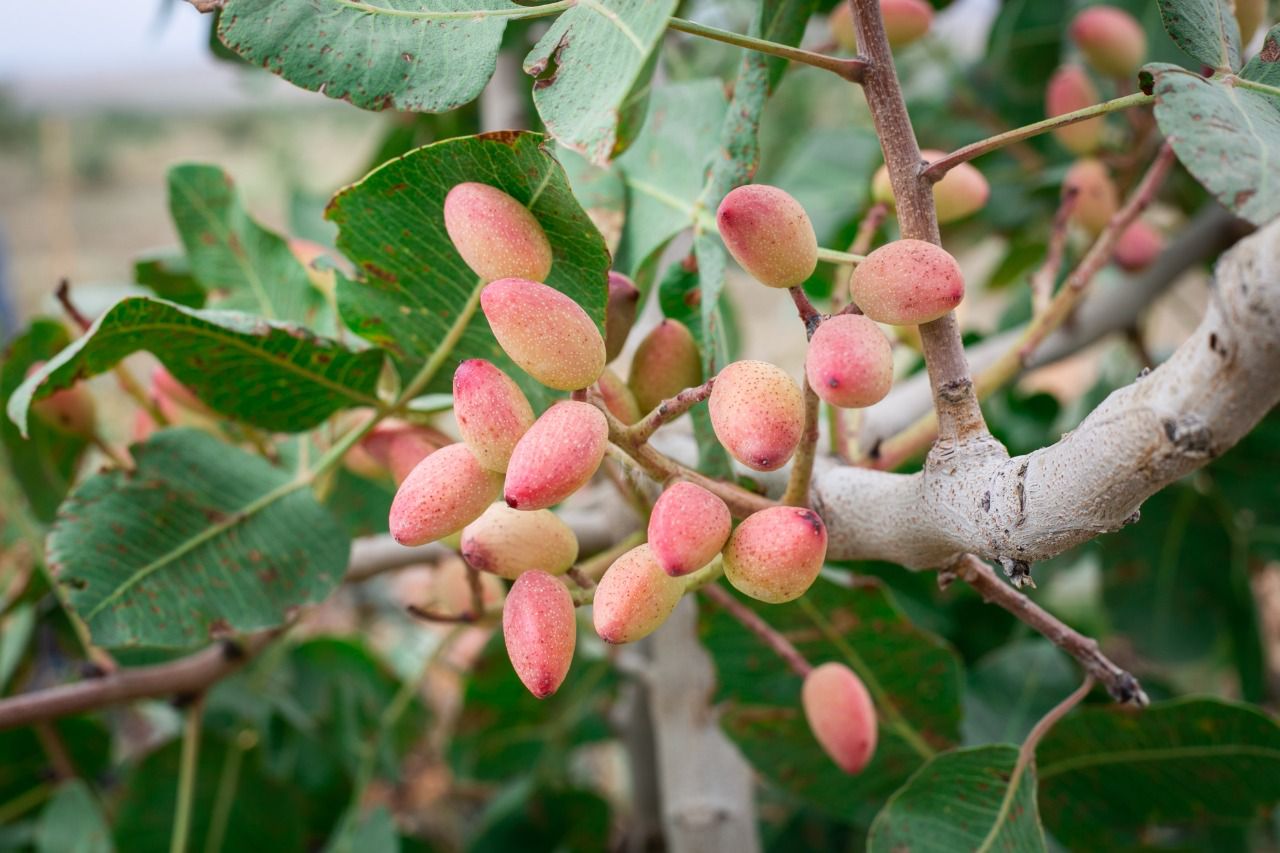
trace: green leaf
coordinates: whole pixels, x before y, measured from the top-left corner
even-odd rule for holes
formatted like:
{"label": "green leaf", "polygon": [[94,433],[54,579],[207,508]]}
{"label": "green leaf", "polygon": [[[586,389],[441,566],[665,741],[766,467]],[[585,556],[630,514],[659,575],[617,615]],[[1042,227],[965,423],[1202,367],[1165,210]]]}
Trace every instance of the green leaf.
{"label": "green leaf", "polygon": [[1240,76],[1246,79],[1266,85],[1280,87],[1280,24],[1271,28],[1265,36],[1262,48],[1242,69]]}
{"label": "green leaf", "polygon": [[1078,677],[1067,657],[1046,639],[1019,641],[1003,646],[983,657],[967,673],[964,726],[965,742],[972,744],[1022,742],[1038,720],[1077,687]]}
{"label": "green leaf", "polygon": [[574,746],[604,740],[612,735],[605,718],[614,683],[613,669],[607,660],[587,657],[580,642],[567,678],[554,695],[542,701],[533,697],[514,674],[499,632],[489,642],[467,680],[458,726],[448,747],[449,763],[459,778],[487,781],[505,780],[521,774],[558,767],[562,772]]}
{"label": "green leaf", "polygon": [[158,431],[147,443],[133,446],[134,471],[109,470],[86,480],[68,498],[47,542],[50,565],[69,588],[70,602],[87,624],[96,643],[106,646],[145,645],[184,647],[197,645],[222,632],[260,630],[282,624],[289,609],[323,600],[342,580],[349,547],[347,536],[307,490],[307,481],[201,432],[188,429]]}
{"label": "green leaf", "polygon": [[602,236],[611,253],[616,252],[625,223],[626,205],[626,187],[621,174],[617,168],[605,168],[590,163],[579,154],[567,148],[560,147],[554,154],[564,167],[575,197]]}
{"label": "green leaf", "polygon": [[284,238],[260,225],[245,211],[231,178],[219,167],[200,164],[183,164],[170,168],[168,175],[170,213],[187,253],[192,277],[224,308],[261,315],[269,320],[314,324],[325,307],[324,295],[311,285],[305,267],[296,259]]}
{"label": "green leaf", "polygon": [[[37,419],[28,426],[25,440],[21,429],[9,418],[0,419],[0,436],[11,473],[26,497],[33,515],[42,522],[52,521],[59,505],[69,490],[87,445],[85,439],[59,431]],[[64,326],[53,319],[36,318],[26,331],[11,342],[0,365],[0,399],[10,400],[25,380],[27,372],[36,362],[51,361],[71,341]]]}
{"label": "green leaf", "polygon": [[[338,280],[339,310],[346,324],[358,334],[389,349],[401,363],[403,374],[412,375],[432,356],[448,358],[427,391],[450,392],[453,367],[466,358],[488,358],[516,378],[539,410],[550,403],[554,394],[525,375],[500,349],[478,307],[481,283],[456,252],[443,225],[443,202],[448,191],[459,182],[476,181],[498,187],[528,206],[546,232],[553,250],[553,266],[546,283],[572,297],[602,329],[610,258],[601,237],[575,199],[564,172],[538,133],[503,132],[454,139],[420,148],[373,171],[361,181],[341,191],[331,202],[326,216],[339,225],[338,247],[364,272],[364,281]],[[461,333],[451,350],[446,344],[460,329]]]}
{"label": "green leaf", "polygon": [[1275,720],[1253,707],[1212,699],[1189,699],[1153,705],[1142,711],[1113,706],[1081,709],[1062,720],[1046,736],[1036,751],[1043,821],[1055,837],[1074,850],[1123,847],[1122,830],[1135,836],[1154,826],[1235,823],[1250,821],[1280,801],[1280,729]]}
{"label": "green leaf", "polygon": [[34,605],[30,603],[21,603],[0,617],[0,693],[4,690],[26,651],[36,623],[36,614]]}
{"label": "green leaf", "polygon": [[39,853],[111,853],[114,849],[109,828],[99,803],[86,783],[78,778],[64,783],[42,811],[36,836],[36,848]]}
{"label": "green leaf", "polygon": [[699,203],[709,158],[716,147],[716,136],[728,106],[720,80],[702,80],[665,86],[653,95],[644,130],[629,150],[616,161],[627,187],[626,225],[619,250],[620,265],[644,291],[652,281],[658,254],[670,239],[693,224],[699,216],[712,216]]}
{"label": "green leaf", "polygon": [[[974,65],[972,72],[978,102],[992,109],[1013,127],[1044,119],[1044,95],[1047,82],[1061,61],[1061,48],[1072,11],[1071,3],[1036,0],[1007,0],[1002,3],[989,33],[985,59]],[[948,112],[948,118],[954,122],[954,114]]]}
{"label": "green leaf", "polygon": [[[230,801],[223,828],[221,851],[306,851],[306,825],[297,817],[306,810],[304,795],[293,786],[269,777],[260,767],[258,750],[250,750],[229,761],[230,753],[241,748],[209,733],[199,743],[188,849],[203,850],[218,812],[216,802],[223,789],[223,774],[235,769],[229,784]],[[165,853],[169,848],[177,793],[181,743],[172,742],[143,760],[128,777],[115,815],[114,830],[117,847],[130,853]]]}
{"label": "green leaf", "polygon": [[1190,56],[1204,64],[1216,69],[1225,71],[1237,68],[1240,63],[1240,34],[1230,0],[1158,0],[1162,21],[1171,39]]}
{"label": "green leaf", "polygon": [[126,297],[103,313],[87,332],[31,376],[9,397],[8,416],[20,429],[27,430],[30,404],[82,379],[105,372],[136,351],[148,350],[161,360],[173,375],[215,411],[269,430],[294,432],[312,428],[342,408],[379,405],[375,394],[384,354],[377,350],[357,352],[291,324],[270,322],[238,312],[191,309],[149,297]]}
{"label": "green leaf", "polygon": [[[806,134],[788,154],[785,163],[770,182],[788,191],[799,201],[810,217],[820,244],[829,246],[838,235],[841,227],[860,212],[867,203],[872,176],[883,161],[878,137],[869,128],[853,126],[818,130]],[[840,180],[833,180],[832,175],[838,175]]]}
{"label": "green leaf", "polygon": [[800,706],[801,679],[738,622],[713,606],[705,606],[699,634],[714,658],[721,688],[716,700],[727,703],[721,722],[753,766],[773,783],[830,814],[851,818],[856,807],[885,798],[933,754],[959,742],[961,677],[959,659],[943,641],[911,625],[880,583],[859,578],[847,586],[822,576],[801,600],[783,605],[763,605],[738,597],[792,642],[812,665],[838,660],[857,672],[873,697],[880,721],[879,741],[873,762],[857,776],[845,775],[821,749],[809,729]]}
{"label": "green leaf", "polygon": [[187,256],[178,250],[156,250],[136,258],[134,264],[134,275],[137,282],[150,289],[162,298],[188,307],[203,308],[207,295],[205,289],[193,276]]}
{"label": "green leaf", "polygon": [[676,0],[611,0],[576,4],[555,21],[524,60],[524,71],[537,78],[532,99],[550,134],[567,147],[579,151],[591,161],[603,165],[625,148],[627,140],[620,137],[620,124],[629,107],[647,96],[655,49],[666,30],[667,22],[677,5]]}
{"label": "green leaf", "polygon": [[466,104],[478,96],[493,73],[507,18],[530,14],[506,0],[379,0],[375,4],[344,0],[228,0],[220,18],[218,34],[224,44],[251,63],[263,67],[302,88],[348,101],[364,109],[445,112]]}
{"label": "green leaf", "polygon": [[324,504],[352,537],[373,535],[387,532],[390,506],[395,494],[395,486],[390,479],[375,481],[357,475],[341,466],[334,474],[334,480],[324,499]]}
{"label": "green leaf", "polygon": [[377,806],[362,816],[358,811],[348,812],[340,823],[338,830],[325,849],[325,853],[398,853],[400,845],[394,818],[386,806]]}
{"label": "green leaf", "polygon": [[876,816],[867,841],[868,853],[891,853],[908,850],[912,853],[952,853],[959,850],[988,851],[1042,851],[1047,848],[1037,812],[1034,768],[1028,766],[1020,773],[1015,789],[1010,789],[1011,775],[1017,762],[1018,748],[1004,744],[952,751],[937,756],[915,773]]}
{"label": "green leaf", "polygon": [[[29,792],[35,787],[56,776],[56,772],[34,729],[29,727],[0,731],[0,803],[7,803]],[[107,771],[111,760],[111,733],[101,723],[86,717],[69,717],[51,722],[54,732],[65,747],[73,764],[85,778],[97,778]]]}
{"label": "green leaf", "polygon": [[1180,160],[1192,175],[1229,210],[1259,226],[1280,214],[1280,174],[1274,166],[1280,162],[1280,99],[1218,80],[1207,79],[1171,65],[1149,65],[1145,69],[1154,75],[1155,113],[1158,124]]}

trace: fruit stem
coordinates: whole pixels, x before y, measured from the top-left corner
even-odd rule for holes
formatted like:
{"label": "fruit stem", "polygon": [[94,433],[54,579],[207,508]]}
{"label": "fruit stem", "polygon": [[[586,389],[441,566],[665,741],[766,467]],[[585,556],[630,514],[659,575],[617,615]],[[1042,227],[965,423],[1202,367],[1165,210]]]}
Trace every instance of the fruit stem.
{"label": "fruit stem", "polygon": [[787,487],[781,499],[781,503],[789,506],[810,507],[810,489],[819,435],[820,401],[805,376],[802,383],[805,411],[804,429],[801,440],[794,457]]}
{"label": "fruit stem", "polygon": [[782,58],[830,71],[851,82],[861,82],[866,73],[867,61],[861,57],[847,58],[835,57],[713,27],[676,17],[670,17],[668,28],[689,34]]}
{"label": "fruit stem", "polygon": [[929,182],[937,182],[951,169],[963,163],[1010,144],[1017,143],[1034,136],[1082,121],[1138,106],[1144,106],[1155,102],[1154,96],[1138,92],[1007,131],[962,147],[929,164],[922,169],[922,174]]}
{"label": "fruit stem", "polygon": [[819,247],[817,251],[818,260],[830,263],[853,266],[865,260],[865,255],[841,251],[834,249]]}
{"label": "fruit stem", "polygon": [[662,401],[642,419],[627,429],[627,439],[636,445],[645,444],[660,427],[680,417],[698,403],[707,399],[710,395],[715,381],[714,377],[701,385],[684,389],[675,396]]}
{"label": "fruit stem", "polygon": [[711,584],[701,590],[702,594],[758,638],[772,651],[778,655],[799,678],[805,679],[813,667],[798,649],[784,636],[766,622],[750,608],[717,584]]}

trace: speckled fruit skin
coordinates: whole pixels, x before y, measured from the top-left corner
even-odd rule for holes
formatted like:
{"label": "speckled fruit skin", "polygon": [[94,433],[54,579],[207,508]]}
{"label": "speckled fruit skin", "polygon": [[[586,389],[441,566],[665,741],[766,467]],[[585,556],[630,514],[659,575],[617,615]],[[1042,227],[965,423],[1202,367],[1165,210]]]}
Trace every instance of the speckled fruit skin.
{"label": "speckled fruit skin", "polygon": [[[933,195],[939,223],[944,224],[964,218],[982,209],[989,199],[990,187],[986,179],[976,167],[969,163],[961,163],[948,171],[942,179],[933,185]],[[894,206],[895,201],[886,165],[882,165],[874,175],[872,183],[872,196],[875,201]],[[932,162],[944,157],[946,152],[930,149],[921,151],[921,158],[927,162]]]}
{"label": "speckled fruit skin", "polygon": [[1076,14],[1069,30],[1070,36],[1091,66],[1101,74],[1113,77],[1128,78],[1136,73],[1146,57],[1147,47],[1146,35],[1138,21],[1125,10],[1109,5],[1093,5]]}
{"label": "speckled fruit skin", "polygon": [[544,412],[517,444],[507,469],[504,491],[506,504],[518,510],[545,509],[567,498],[590,480],[603,460],[608,441],[608,424],[603,413],[590,404],[577,401],[560,401]]}
{"label": "speckled fruit skin", "polygon": [[[1059,67],[1050,78],[1046,91],[1046,116],[1054,117],[1079,110],[1099,103],[1098,91],[1082,66],[1071,64]],[[1074,123],[1055,129],[1052,133],[1064,147],[1076,154],[1082,155],[1092,153],[1100,144],[1104,127],[1104,118],[1098,117]]]}
{"label": "speckled fruit skin", "polygon": [[611,362],[621,353],[634,323],[637,313],[640,293],[631,280],[623,274],[611,271],[608,276],[608,290],[605,327],[606,331],[606,360]]}
{"label": "speckled fruit skin", "polygon": [[1118,210],[1119,204],[1118,192],[1107,167],[1099,160],[1088,158],[1076,161],[1067,172],[1062,185],[1064,195],[1073,188],[1076,192],[1076,199],[1072,208],[1070,218],[1092,236],[1101,232]]}
{"label": "speckled fruit skin", "polygon": [[401,545],[424,545],[459,530],[480,516],[499,495],[502,483],[501,475],[483,468],[465,444],[457,443],[440,449],[425,458],[415,466],[397,490],[389,514],[389,532]]}
{"label": "speckled fruit skin", "polygon": [[628,386],[614,371],[606,367],[597,381],[597,387],[607,409],[624,424],[631,425],[640,420],[643,414],[633,392]]}
{"label": "speckled fruit skin", "polygon": [[[96,433],[96,406],[93,398],[86,388],[78,384],[71,387],[57,391],[31,404],[30,411],[44,424],[56,430],[88,439]],[[28,368],[26,376],[30,377],[43,366],[44,362],[36,362]]]}
{"label": "speckled fruit skin", "polygon": [[1138,219],[1134,221],[1119,237],[1114,252],[1113,257],[1118,266],[1130,272],[1142,270],[1155,260],[1164,248],[1164,236],[1146,221]]}
{"label": "speckled fruit skin", "polygon": [[470,359],[462,362],[455,371],[453,379],[454,413],[460,434],[483,467],[500,473],[504,473],[516,443],[534,422],[534,412],[526,397],[514,380],[490,362],[482,359]]}
{"label": "speckled fruit skin", "polygon": [[846,773],[855,774],[864,769],[874,755],[878,736],[876,711],[869,692],[855,673],[843,664],[829,661],[813,669],[805,678],[801,693],[801,702],[811,731],[828,756]]}
{"label": "speckled fruit skin", "polygon": [[[887,38],[892,48],[902,47],[915,41],[928,32],[933,18],[933,8],[923,0],[881,0],[881,11]],[[856,53],[858,48],[851,8],[847,2],[840,2],[830,13],[828,23],[832,36],[845,52]]]}
{"label": "speckled fruit skin", "polygon": [[568,296],[540,282],[519,278],[505,278],[486,285],[481,294],[481,306],[495,336],[505,352],[534,379],[553,389],[569,391],[587,387],[597,379],[606,364],[605,344],[595,324],[581,307]]}
{"label": "speckled fruit skin", "polygon": [[650,411],[665,399],[672,397],[686,388],[700,385],[703,380],[701,358],[695,341],[688,328],[676,320],[665,319],[645,336],[638,346],[631,364],[628,384],[634,394],[642,414]]}
{"label": "speckled fruit skin", "polygon": [[608,643],[617,644],[634,642],[652,633],[670,616],[683,594],[684,583],[666,574],[652,555],[649,544],[643,544],[622,555],[608,568],[596,587],[593,604],[593,619],[597,634]]}
{"label": "speckled fruit skin", "polygon": [[503,608],[503,634],[508,656],[520,680],[536,698],[543,699],[555,693],[566,676],[572,661],[576,644],[576,627],[573,601],[567,587],[551,575],[538,571],[530,571],[521,575],[511,587]]}
{"label": "speckled fruit skin", "polygon": [[817,262],[817,240],[809,217],[797,200],[781,189],[767,185],[753,184],[739,187],[729,192],[720,203],[716,217],[721,237],[729,251],[746,272],[768,287],[786,288],[801,284],[813,273]]}
{"label": "speckled fruit skin", "polygon": [[678,577],[697,570],[711,562],[724,546],[731,532],[732,522],[730,512],[723,500],[706,489],[693,483],[677,482],[666,488],[653,506],[648,526],[648,541],[653,557],[669,576]]}
{"label": "speckled fruit skin", "polygon": [[857,408],[869,406],[883,399],[893,385],[893,357],[891,343],[876,323],[865,316],[847,314],[832,317],[821,324],[811,338],[805,362],[806,375],[810,386],[828,404],[843,408]]}
{"label": "speckled fruit skin", "polygon": [[552,250],[544,231],[530,211],[521,203],[500,189],[482,183],[468,182],[455,185],[446,196],[444,204],[445,227],[456,249],[471,269],[485,282],[514,277],[542,281],[548,276],[552,266]]}
{"label": "speckled fruit skin", "polygon": [[783,603],[800,597],[816,579],[824,562],[827,545],[827,532],[821,518],[811,509],[778,505],[756,512],[743,521],[733,533],[723,552],[725,576],[736,589],[749,597],[768,603]]}
{"label": "speckled fruit skin", "polygon": [[727,451],[741,463],[757,471],[771,471],[782,467],[795,452],[803,432],[804,412],[803,394],[787,372],[764,361],[743,360],[729,364],[717,375],[709,401],[709,412],[715,434]]}
{"label": "speckled fruit skin", "polygon": [[572,566],[578,555],[578,543],[571,529],[550,510],[520,511],[499,502],[492,505],[476,520],[463,528],[460,550],[467,563],[474,568],[512,580],[529,570],[537,570],[553,575],[561,575]]}
{"label": "speckled fruit skin", "polygon": [[868,318],[878,322],[896,325],[913,325],[926,323],[942,316],[956,307],[964,297],[964,278],[957,262],[947,251],[929,242],[911,239],[901,239],[882,246],[871,253],[855,268],[851,281],[852,297]]}

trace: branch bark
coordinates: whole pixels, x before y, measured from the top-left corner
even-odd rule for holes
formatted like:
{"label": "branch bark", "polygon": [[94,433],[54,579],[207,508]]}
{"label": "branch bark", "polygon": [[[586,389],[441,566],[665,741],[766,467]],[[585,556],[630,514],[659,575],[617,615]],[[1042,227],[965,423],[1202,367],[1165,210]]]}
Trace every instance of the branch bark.
{"label": "branch bark", "polygon": [[[881,145],[894,196],[901,237],[941,244],[932,190],[932,183],[923,175],[924,164],[905,105],[882,20],[878,0],[850,0],[858,41],[869,63],[862,84]],[[955,315],[950,313],[919,328],[939,423],[939,445],[943,447],[971,439],[990,440],[976,397]]]}
{"label": "branch bark", "polygon": [[1199,327],[1162,366],[1110,396],[1075,429],[1054,445],[1013,459],[997,445],[962,454],[934,450],[934,462],[919,474],[903,475],[845,467],[827,470],[816,483],[814,505],[826,521],[830,534],[829,556],[835,559],[879,559],[917,568],[946,566],[965,552],[996,561],[1035,563],[1138,519],[1139,505],[1151,494],[1230,449],[1280,398],[1280,219],[1230,249],[1218,263],[1212,303]]}

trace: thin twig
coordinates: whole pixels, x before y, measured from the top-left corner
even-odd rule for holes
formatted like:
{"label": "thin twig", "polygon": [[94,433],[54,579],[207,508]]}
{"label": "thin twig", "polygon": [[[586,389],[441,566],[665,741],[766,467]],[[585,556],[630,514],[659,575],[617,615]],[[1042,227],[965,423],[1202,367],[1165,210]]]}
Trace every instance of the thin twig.
{"label": "thin twig", "polygon": [[170,848],[170,853],[184,853],[187,849],[195,791],[199,750],[204,707],[204,693],[196,696],[186,709],[186,718],[182,741],[178,785]]}
{"label": "thin twig", "polygon": [[585,590],[595,588],[596,582],[581,569],[575,566],[567,570],[565,574],[579,587]]}
{"label": "thin twig", "polygon": [[828,70],[852,82],[861,82],[867,63],[861,57],[847,58],[834,57],[749,36],[739,34],[675,17],[670,17],[668,25],[670,29],[752,50]]}
{"label": "thin twig", "polygon": [[1102,683],[1116,700],[1146,706],[1149,701],[1138,680],[1103,655],[1097,641],[1075,631],[1001,579],[987,563],[973,555],[964,555],[946,570],[970,585],[989,603],[994,603],[1040,633],[1079,662],[1086,672]]}
{"label": "thin twig", "polygon": [[790,294],[795,304],[801,320],[804,325],[807,339],[811,339],[817,328],[823,320],[823,316],[815,307],[801,285],[789,288]]}
{"label": "thin twig", "polygon": [[[865,213],[859,223],[857,231],[849,249],[850,254],[863,258],[869,251],[875,235],[887,217],[889,209],[885,202],[876,202]],[[844,264],[836,269],[832,298],[832,311],[842,313],[862,313],[853,302],[850,291],[851,278],[855,264]]]}
{"label": "thin twig", "polygon": [[664,399],[650,412],[639,421],[627,428],[627,436],[630,441],[640,445],[646,443],[660,427],[677,419],[698,403],[709,398],[716,378],[713,377],[701,385],[685,389],[672,398]]}
{"label": "thin twig", "polygon": [[805,678],[813,668],[796,647],[779,632],[772,627],[753,611],[717,584],[709,584],[701,589],[702,594],[758,637],[769,649],[777,654],[798,677]]}
{"label": "thin twig", "polygon": [[962,147],[931,163],[921,171],[923,175],[930,182],[936,182],[955,166],[1010,144],[1072,124],[1136,106],[1144,106],[1154,102],[1154,97],[1139,92],[1050,118],[998,134]]}
{"label": "thin twig", "polygon": [[1030,286],[1034,317],[1043,314],[1047,309],[1053,293],[1053,289],[1062,265],[1069,228],[1070,217],[1076,206],[1079,194],[1079,187],[1071,186],[1066,189],[1053,219],[1044,262],[1031,277]]}
{"label": "thin twig", "polygon": [[472,614],[483,614],[485,607],[483,582],[481,577],[479,571],[468,565],[466,567],[466,575],[470,593],[471,611]]}

